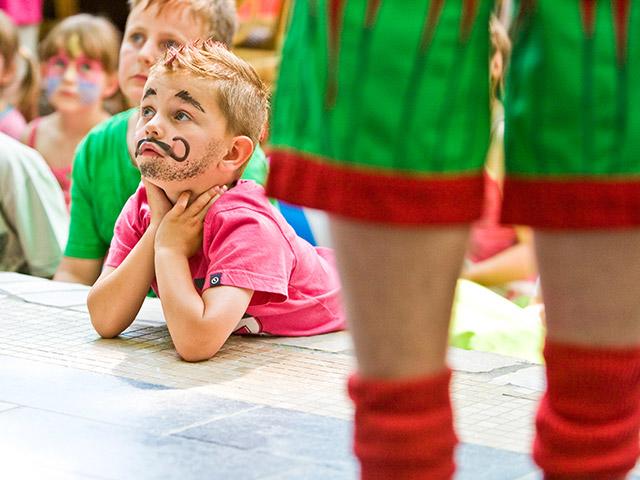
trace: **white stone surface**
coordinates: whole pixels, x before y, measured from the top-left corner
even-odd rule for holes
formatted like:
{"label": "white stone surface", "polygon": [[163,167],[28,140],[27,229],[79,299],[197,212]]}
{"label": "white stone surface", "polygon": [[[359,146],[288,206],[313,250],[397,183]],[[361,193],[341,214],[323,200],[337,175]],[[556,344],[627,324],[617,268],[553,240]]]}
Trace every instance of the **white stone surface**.
{"label": "white stone surface", "polygon": [[529,367],[501,376],[495,378],[490,383],[497,385],[509,385],[524,388],[535,391],[540,392],[544,391],[545,387],[544,366],[539,365]]}

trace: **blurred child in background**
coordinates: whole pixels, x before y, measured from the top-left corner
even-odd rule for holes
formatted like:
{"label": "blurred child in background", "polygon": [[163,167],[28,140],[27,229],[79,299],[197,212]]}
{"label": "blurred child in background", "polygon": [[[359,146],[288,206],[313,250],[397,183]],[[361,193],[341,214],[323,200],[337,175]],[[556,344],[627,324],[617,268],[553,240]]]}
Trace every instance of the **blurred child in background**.
{"label": "blurred child in background", "polygon": [[65,208],[62,194],[54,178],[43,159],[37,152],[5,134],[0,133],[0,271],[16,272],[50,278],[54,273],[61,258],[67,235],[69,217]]}
{"label": "blurred child in background", "polygon": [[502,101],[504,86],[504,76],[511,50],[511,42],[504,26],[496,16],[492,16],[490,23],[491,55],[490,66],[491,109],[492,115],[491,141],[487,155],[484,174],[485,189],[482,217],[472,225],[466,263],[462,277],[493,289],[523,306],[529,302],[535,288],[536,265],[531,230],[526,227],[517,227],[500,224],[500,215],[502,203],[502,188],[504,177],[504,112]]}
{"label": "blurred child in background", "polygon": [[[18,31],[16,27],[5,13],[0,10],[0,131],[18,139],[22,134],[26,125],[26,121],[30,120],[36,113],[36,109],[38,93],[38,75],[35,61],[29,52],[19,46]],[[25,61],[24,72],[20,76],[19,61]]]}
{"label": "blurred child in background", "polygon": [[75,150],[81,139],[95,126],[110,116],[102,102],[115,93],[118,87],[116,74],[118,62],[119,34],[116,28],[106,19],[87,14],[80,14],[68,17],[51,30],[40,45],[40,56],[45,94],[54,111],[49,115],[37,118],[30,123],[23,136],[23,142],[40,152],[53,172],[64,193],[67,207],[70,201],[71,174]]}

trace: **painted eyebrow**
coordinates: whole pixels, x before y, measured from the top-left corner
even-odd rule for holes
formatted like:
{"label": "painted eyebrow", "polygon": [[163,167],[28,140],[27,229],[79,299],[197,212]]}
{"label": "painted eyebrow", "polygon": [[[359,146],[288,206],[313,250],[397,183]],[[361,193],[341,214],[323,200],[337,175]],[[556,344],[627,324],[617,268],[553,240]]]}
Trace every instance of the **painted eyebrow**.
{"label": "painted eyebrow", "polygon": [[158,93],[152,88],[148,88],[145,92],[143,96],[142,100],[146,99],[147,97],[152,95],[156,95]]}
{"label": "painted eyebrow", "polygon": [[189,92],[185,90],[180,90],[175,96],[192,105],[196,108],[200,110],[201,112],[206,113],[201,105],[198,101],[193,98]]}

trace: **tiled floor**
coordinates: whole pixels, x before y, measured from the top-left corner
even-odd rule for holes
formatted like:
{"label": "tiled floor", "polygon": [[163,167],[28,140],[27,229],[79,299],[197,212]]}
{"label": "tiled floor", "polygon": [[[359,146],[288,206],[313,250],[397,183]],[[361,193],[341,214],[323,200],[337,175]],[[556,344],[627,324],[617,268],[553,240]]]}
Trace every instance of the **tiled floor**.
{"label": "tiled floor", "polygon": [[[345,379],[355,364],[347,332],[307,338],[232,338],[213,360],[196,364],[183,363],[174,352],[157,300],[148,299],[135,324],[117,340],[100,340],[91,327],[85,306],[86,288],[0,272],[0,478],[85,479],[356,479],[358,470],[350,453],[351,407],[344,390]],[[459,435],[463,443],[458,452],[458,479],[535,479],[540,477],[527,456],[532,432],[531,416],[542,385],[542,367],[497,355],[451,349],[450,360],[455,371],[453,389]]]}

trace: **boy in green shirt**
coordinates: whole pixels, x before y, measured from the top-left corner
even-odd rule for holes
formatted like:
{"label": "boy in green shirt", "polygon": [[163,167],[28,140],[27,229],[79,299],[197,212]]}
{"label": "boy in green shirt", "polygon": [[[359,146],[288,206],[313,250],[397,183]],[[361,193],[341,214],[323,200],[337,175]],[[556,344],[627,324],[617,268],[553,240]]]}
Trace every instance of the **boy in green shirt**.
{"label": "boy in green shirt", "polygon": [[[138,119],[138,109],[134,108],[117,115],[99,125],[88,134],[78,148],[74,162],[73,179],[71,194],[71,219],[68,241],[63,258],[55,275],[55,280],[93,284],[98,277],[113,234],[113,228],[117,217],[129,196],[134,193],[140,181],[140,174],[133,160],[131,137]],[[121,47],[118,73],[120,86],[131,105],[138,105],[149,69],[168,47],[210,37],[230,45],[236,26],[235,3],[231,0],[177,0],[169,2],[154,0],[130,0],[130,11]],[[263,151],[257,147],[242,177],[264,183],[268,166]]]}

